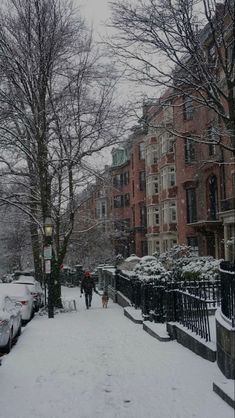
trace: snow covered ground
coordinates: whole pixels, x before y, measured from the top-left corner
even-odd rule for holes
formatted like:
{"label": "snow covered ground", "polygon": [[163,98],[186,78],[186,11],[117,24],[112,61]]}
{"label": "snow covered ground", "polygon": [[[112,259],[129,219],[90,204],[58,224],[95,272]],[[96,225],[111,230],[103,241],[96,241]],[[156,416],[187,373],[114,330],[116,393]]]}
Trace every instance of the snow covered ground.
{"label": "snow covered ground", "polygon": [[143,331],[141,325],[135,324],[123,315],[123,309],[111,301],[107,310],[102,308],[100,297],[95,294],[91,310],[85,310],[84,298],[79,299],[79,288],[63,289],[65,296],[78,299],[78,312],[56,314],[55,319],[49,319],[45,316],[37,316],[25,328],[19,340],[9,355],[4,357],[0,371],[0,418],[164,418],[234,418],[234,410],[212,391],[213,381],[226,381],[215,363],[209,363],[174,341],[161,342],[153,338]]}

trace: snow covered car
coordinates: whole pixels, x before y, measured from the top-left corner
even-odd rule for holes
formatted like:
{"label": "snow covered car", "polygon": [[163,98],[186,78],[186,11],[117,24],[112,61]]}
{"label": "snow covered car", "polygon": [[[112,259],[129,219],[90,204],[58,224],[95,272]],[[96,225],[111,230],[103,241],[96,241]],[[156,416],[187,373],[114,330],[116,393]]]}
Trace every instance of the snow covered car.
{"label": "snow covered car", "polygon": [[34,301],[30,291],[26,285],[22,284],[19,284],[12,283],[8,284],[0,284],[0,294],[6,294],[12,299],[17,302],[21,302],[21,310],[22,324],[26,324],[27,322],[31,320],[34,315]]}
{"label": "snow covered car", "polygon": [[9,353],[13,344],[21,333],[21,303],[17,302],[7,295],[7,290],[5,295],[1,288],[0,290],[0,348],[0,352]]}
{"label": "snow covered car", "polygon": [[27,285],[33,297],[34,301],[34,308],[35,312],[39,312],[38,311],[44,304],[44,294],[40,283],[33,278],[35,277],[29,276],[25,276],[21,275],[18,279],[13,282],[15,284],[23,284]]}

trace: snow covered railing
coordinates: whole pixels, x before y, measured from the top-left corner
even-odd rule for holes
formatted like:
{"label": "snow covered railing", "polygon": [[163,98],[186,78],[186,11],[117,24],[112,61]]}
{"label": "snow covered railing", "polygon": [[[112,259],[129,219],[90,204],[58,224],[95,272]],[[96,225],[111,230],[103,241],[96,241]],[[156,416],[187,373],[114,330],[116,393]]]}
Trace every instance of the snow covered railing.
{"label": "snow covered railing", "polygon": [[221,311],[225,317],[226,317],[230,320],[233,327],[235,326],[235,264],[227,261],[223,261],[225,262],[221,262],[220,268],[221,288]]}
{"label": "snow covered railing", "polygon": [[167,292],[171,290],[179,290],[195,296],[195,297],[199,298],[207,303],[207,308],[215,310],[220,304],[221,299],[220,286],[220,280],[209,281],[207,280],[197,280],[174,282],[170,282],[158,280],[147,281],[139,279],[136,275],[130,277],[121,271],[119,271],[116,278],[117,280],[116,286],[118,291],[128,298],[133,306],[142,310],[143,317],[159,323],[166,321],[167,303]]}

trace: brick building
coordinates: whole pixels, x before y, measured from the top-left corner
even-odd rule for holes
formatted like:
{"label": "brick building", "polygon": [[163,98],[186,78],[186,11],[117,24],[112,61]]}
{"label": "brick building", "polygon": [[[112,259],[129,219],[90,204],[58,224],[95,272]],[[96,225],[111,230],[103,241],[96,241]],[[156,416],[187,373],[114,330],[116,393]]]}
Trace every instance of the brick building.
{"label": "brick building", "polygon": [[[124,232],[119,236],[118,252],[126,257],[132,253],[142,256],[147,254],[146,227],[146,204],[145,199],[146,195],[145,162],[145,133],[141,127],[133,128],[133,133],[122,147],[113,149],[112,154],[112,163],[110,170],[113,185],[112,194],[113,203],[111,209],[110,218],[114,220],[115,229]],[[124,244],[122,242],[125,237]]]}
{"label": "brick building", "polygon": [[[175,243],[191,245],[198,254],[231,260],[235,259],[235,167],[234,154],[229,148],[228,130],[224,129],[225,123],[219,112],[214,112],[213,107],[199,100],[201,83],[196,90],[191,84],[190,73],[186,78],[182,72],[174,79],[174,85],[158,99],[145,103],[143,107],[142,127],[138,125],[122,147],[115,148],[112,152],[112,164],[109,170],[110,180],[110,188],[97,195],[93,202],[96,206],[96,217],[104,217],[110,226],[116,253],[120,253],[125,257],[133,253],[139,256],[168,251]],[[228,87],[224,79],[225,73],[216,57],[216,50],[209,25],[200,32],[203,57],[217,83],[221,102],[225,101]],[[219,52],[223,58],[225,45],[227,49],[226,68],[232,68],[229,62],[234,53],[234,45],[229,18],[225,10],[218,5],[218,12],[226,15],[219,15],[221,27],[225,34]]]}
{"label": "brick building", "polygon": [[175,138],[171,133],[173,122],[173,108],[167,100],[167,95],[164,95],[151,109],[152,117],[150,122],[149,131],[146,137],[146,170],[147,192],[147,227],[148,253],[152,254],[156,252],[160,253],[166,251],[176,244],[178,239],[177,234],[177,191],[176,182],[175,145]]}

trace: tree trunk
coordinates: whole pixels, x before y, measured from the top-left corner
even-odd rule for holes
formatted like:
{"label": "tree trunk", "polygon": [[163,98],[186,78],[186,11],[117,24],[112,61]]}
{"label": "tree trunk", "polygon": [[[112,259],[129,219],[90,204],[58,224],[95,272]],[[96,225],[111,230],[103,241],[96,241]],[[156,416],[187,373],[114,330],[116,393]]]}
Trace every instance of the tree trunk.
{"label": "tree trunk", "polygon": [[39,239],[38,232],[36,224],[32,221],[31,223],[30,221],[30,228],[32,247],[33,257],[34,261],[35,279],[39,281],[42,285],[43,281],[43,274],[41,256],[42,256],[41,251],[42,251]]}
{"label": "tree trunk", "polygon": [[58,308],[62,308],[63,307],[61,299],[61,292],[60,273],[60,266],[59,266],[57,261],[53,259],[52,262],[52,279],[54,283],[53,290],[54,294],[53,295],[54,307]]}

